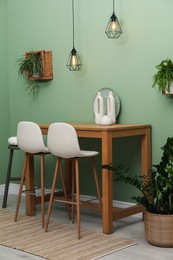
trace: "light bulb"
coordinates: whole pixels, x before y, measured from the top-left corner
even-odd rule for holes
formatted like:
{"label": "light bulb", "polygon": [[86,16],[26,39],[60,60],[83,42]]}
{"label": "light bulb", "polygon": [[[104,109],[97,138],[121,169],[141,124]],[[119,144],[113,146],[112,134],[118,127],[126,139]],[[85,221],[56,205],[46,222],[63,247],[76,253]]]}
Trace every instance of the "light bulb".
{"label": "light bulb", "polygon": [[74,67],[76,67],[77,63],[77,59],[76,55],[72,55],[71,61],[71,65]]}
{"label": "light bulb", "polygon": [[112,31],[116,31],[117,29],[117,22],[116,21],[112,21],[111,24],[111,29]]}

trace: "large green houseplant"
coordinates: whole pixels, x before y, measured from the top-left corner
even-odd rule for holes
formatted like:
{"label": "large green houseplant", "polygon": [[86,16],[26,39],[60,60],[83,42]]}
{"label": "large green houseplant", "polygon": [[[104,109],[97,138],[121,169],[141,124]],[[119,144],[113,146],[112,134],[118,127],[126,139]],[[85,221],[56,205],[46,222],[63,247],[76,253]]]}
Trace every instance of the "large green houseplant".
{"label": "large green houseplant", "polygon": [[168,59],[161,61],[161,63],[156,66],[157,72],[154,74],[153,79],[153,83],[152,87],[158,87],[159,92],[160,91],[162,91],[163,94],[173,94],[171,90],[171,84],[173,80],[173,63],[171,59]]}
{"label": "large green houseplant", "polygon": [[146,210],[144,215],[146,236],[149,242],[155,245],[160,246],[164,246],[173,247],[173,230],[172,226],[173,220],[173,137],[171,138],[169,137],[165,145],[161,148],[163,152],[160,163],[157,165],[153,165],[153,167],[148,174],[139,176],[140,175],[129,175],[127,170],[123,166],[119,165],[111,166],[113,165],[103,165],[102,167],[107,169],[113,171],[114,175],[114,180],[127,183],[132,185],[138,189],[141,193],[141,195],[132,198],[137,202],[144,206]]}
{"label": "large green houseplant", "polygon": [[23,76],[26,80],[27,82],[27,86],[26,91],[28,95],[32,93],[34,93],[38,86],[37,81],[42,75],[42,58],[40,54],[40,52],[33,52],[35,51],[31,52],[27,55],[22,56],[21,58],[17,60],[18,64],[18,74],[19,76]]}

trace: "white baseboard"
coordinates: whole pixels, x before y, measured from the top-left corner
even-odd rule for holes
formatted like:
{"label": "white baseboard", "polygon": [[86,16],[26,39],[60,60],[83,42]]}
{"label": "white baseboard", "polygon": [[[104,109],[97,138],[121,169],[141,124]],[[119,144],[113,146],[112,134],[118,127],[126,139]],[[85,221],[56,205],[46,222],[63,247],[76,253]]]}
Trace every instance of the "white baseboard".
{"label": "white baseboard", "polygon": [[[12,194],[17,195],[19,190],[19,184],[12,183],[11,182],[9,186],[9,190],[8,194]],[[0,185],[0,196],[3,196],[5,187],[5,184],[1,184],[3,185]]]}
{"label": "white baseboard", "polygon": [[[113,200],[113,204],[114,208],[115,206],[119,208],[125,208],[136,205],[133,203],[129,203],[129,202]],[[10,183],[9,188],[9,190],[8,194],[12,194],[17,195],[18,193],[19,188],[19,184],[11,183]],[[91,200],[96,201],[92,196],[82,195],[81,194],[81,199],[84,200]],[[1,184],[3,185],[0,185],[0,196],[3,196],[5,187],[5,184]],[[142,213],[138,213],[138,214],[133,215],[133,217],[137,218],[141,218],[142,220]]]}

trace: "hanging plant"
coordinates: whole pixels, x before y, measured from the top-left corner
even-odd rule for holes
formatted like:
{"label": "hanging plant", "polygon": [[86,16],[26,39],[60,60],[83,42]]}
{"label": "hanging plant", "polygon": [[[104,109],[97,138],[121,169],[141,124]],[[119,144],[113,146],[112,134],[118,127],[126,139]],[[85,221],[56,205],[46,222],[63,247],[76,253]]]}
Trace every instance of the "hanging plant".
{"label": "hanging plant", "polygon": [[168,94],[173,94],[169,92],[171,91],[171,84],[173,80],[173,63],[171,59],[165,59],[167,60],[163,60],[160,64],[156,66],[157,71],[155,75],[153,77],[153,83],[152,87],[156,87],[157,86],[159,91],[163,91],[161,92]]}
{"label": "hanging plant", "polygon": [[38,88],[38,81],[42,76],[43,71],[42,64],[42,58],[40,54],[40,52],[30,52],[30,53],[25,55],[19,59],[17,60],[18,66],[18,76],[21,76],[25,78],[27,82],[26,93],[27,95],[34,94],[35,92]]}

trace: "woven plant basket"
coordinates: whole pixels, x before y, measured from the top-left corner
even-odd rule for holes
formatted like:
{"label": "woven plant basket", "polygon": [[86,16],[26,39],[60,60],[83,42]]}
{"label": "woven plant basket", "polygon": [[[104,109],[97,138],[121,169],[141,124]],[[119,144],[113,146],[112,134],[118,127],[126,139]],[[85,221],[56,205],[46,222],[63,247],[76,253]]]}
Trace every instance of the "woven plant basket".
{"label": "woven plant basket", "polygon": [[163,247],[173,247],[173,215],[168,215],[156,214],[150,213],[146,211],[147,212],[144,212],[145,233],[146,238],[148,241],[150,243],[156,246]]}

